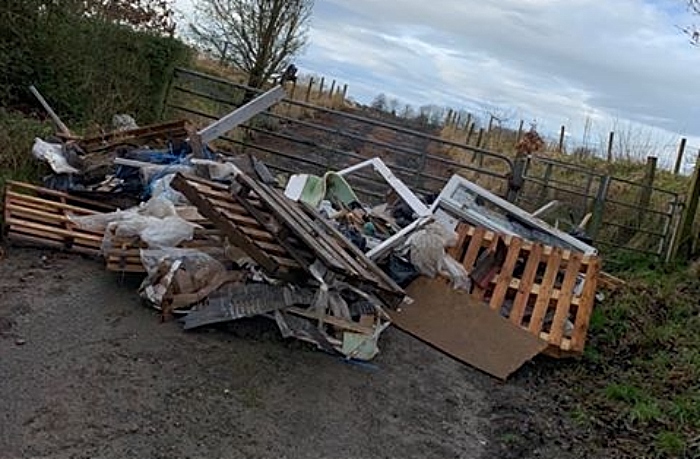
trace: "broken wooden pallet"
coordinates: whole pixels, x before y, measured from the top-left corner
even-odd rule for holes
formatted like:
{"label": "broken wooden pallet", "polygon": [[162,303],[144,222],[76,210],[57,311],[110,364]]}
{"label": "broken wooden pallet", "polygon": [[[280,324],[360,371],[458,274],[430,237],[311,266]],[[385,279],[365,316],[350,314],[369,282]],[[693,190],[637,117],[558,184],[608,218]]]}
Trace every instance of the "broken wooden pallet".
{"label": "broken wooden pallet", "polygon": [[[250,214],[244,207],[233,198],[227,186],[193,176],[185,176],[178,174],[171,183],[173,188],[181,192],[198,208],[199,212],[211,222],[231,244],[235,245],[242,250],[271,275],[290,280],[297,279],[298,275],[305,269],[298,261],[293,259],[275,237],[254,218]],[[259,203],[256,203],[260,211],[264,210]],[[295,241],[289,239],[287,243],[293,245]]]}
{"label": "broken wooden pallet", "polygon": [[344,277],[350,284],[375,290],[389,304],[397,304],[404,296],[403,290],[397,285],[358,249],[351,244],[311,208],[303,207],[287,198],[280,191],[252,179],[244,174],[238,174],[234,193],[228,187],[193,176],[178,174],[171,183],[172,187],[185,195],[192,204],[228,237],[230,242],[243,250],[271,276],[285,279],[296,270],[302,269],[309,273],[310,265],[318,259],[330,273]]}
{"label": "broken wooden pallet", "polygon": [[99,135],[84,138],[79,140],[78,144],[85,153],[90,153],[101,152],[112,149],[121,145],[140,146],[147,145],[152,148],[158,145],[166,146],[168,142],[177,141],[184,141],[187,136],[186,127],[187,121],[178,120],[122,131],[115,131]]}
{"label": "broken wooden pallet", "polygon": [[496,268],[495,275],[487,278],[483,289],[476,285],[473,294],[487,302],[493,310],[497,310],[515,324],[528,330],[549,343],[547,353],[559,357],[579,355],[583,352],[590,319],[595,299],[596,287],[601,265],[598,257],[531,242],[512,236],[500,235],[482,228],[460,223],[457,228],[458,243],[448,251],[450,255],[462,263],[468,272],[483,271],[478,263],[485,259],[484,252],[493,252],[500,243],[505,245],[505,255],[502,261]]}
{"label": "broken wooden pallet", "polygon": [[12,241],[61,249],[89,255],[99,255],[103,237],[101,232],[79,228],[69,219],[68,215],[83,216],[112,211],[111,207],[99,202],[72,196],[65,193],[21,182],[8,181],[4,190],[4,222],[8,239]]}

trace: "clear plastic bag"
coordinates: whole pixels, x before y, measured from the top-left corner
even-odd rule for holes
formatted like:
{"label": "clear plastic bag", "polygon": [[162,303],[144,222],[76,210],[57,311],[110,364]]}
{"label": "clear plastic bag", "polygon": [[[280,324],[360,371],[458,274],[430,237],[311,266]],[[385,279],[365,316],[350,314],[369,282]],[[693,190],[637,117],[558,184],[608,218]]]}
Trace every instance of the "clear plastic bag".
{"label": "clear plastic bag", "polygon": [[172,202],[162,197],[155,197],[137,207],[111,213],[77,217],[73,216],[68,216],[79,228],[105,232],[102,247],[103,253],[112,248],[112,238],[128,238],[138,236],[152,248],[174,247],[186,240],[191,240],[194,235],[194,230],[200,226],[179,217]]}
{"label": "clear plastic bag", "polygon": [[59,144],[54,144],[46,142],[39,138],[35,138],[35,142],[32,148],[32,153],[35,157],[48,163],[53,171],[59,174],[78,174],[80,171],[70,165],[63,154],[63,147]]}
{"label": "clear plastic bag", "polygon": [[195,249],[184,249],[170,248],[157,250],[141,250],[140,257],[147,274],[139,289],[140,296],[152,303],[157,309],[162,309],[164,300],[168,297],[173,312],[199,302],[212,292],[231,279],[223,264],[207,254]]}
{"label": "clear plastic bag", "polygon": [[174,247],[186,240],[192,240],[195,228],[198,226],[183,219],[177,216],[171,216],[161,219],[155,219],[150,216],[150,222],[140,231],[139,235],[142,240],[148,244],[149,248],[155,248]]}
{"label": "clear plastic bag", "polygon": [[152,182],[150,186],[152,197],[165,199],[176,205],[184,205],[188,204],[186,197],[181,193],[177,191],[170,186],[172,180],[175,176],[175,174],[169,174]]}

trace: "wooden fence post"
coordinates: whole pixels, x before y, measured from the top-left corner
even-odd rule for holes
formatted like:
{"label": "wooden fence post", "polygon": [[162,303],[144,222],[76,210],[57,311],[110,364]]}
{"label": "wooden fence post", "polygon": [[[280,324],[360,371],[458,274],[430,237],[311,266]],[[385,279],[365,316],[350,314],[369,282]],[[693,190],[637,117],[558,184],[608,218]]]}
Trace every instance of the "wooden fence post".
{"label": "wooden fence post", "polygon": [[672,258],[681,257],[686,260],[692,254],[694,243],[697,237],[694,233],[694,224],[700,200],[700,152],[697,157],[693,175],[689,188],[684,209],[680,221],[678,234],[675,239],[671,255]]}
{"label": "wooden fence post", "polygon": [[548,163],[546,167],[545,172],[543,178],[543,183],[541,187],[540,192],[538,199],[538,205],[541,206],[545,204],[548,196],[549,188],[549,182],[551,178],[553,167],[553,163]]}
{"label": "wooden fence post", "polygon": [[524,122],[523,120],[520,120],[520,122],[516,138],[516,145],[521,139],[523,134]]}
{"label": "wooden fence post", "polygon": [[469,145],[471,138],[473,135],[475,128],[475,123],[471,123],[468,130],[465,142],[466,145]]}
{"label": "wooden fence post", "polygon": [[607,175],[601,178],[601,179],[593,206],[592,215],[589,232],[589,236],[595,240],[596,240],[603,222],[603,218],[605,207],[605,202],[607,198],[611,177]]}
{"label": "wooden fence post", "polygon": [[[295,97],[296,88],[297,86],[297,82],[296,80],[292,80],[291,91],[290,90],[289,100],[293,101]],[[287,103],[287,117],[291,114],[293,107],[292,103]]]}
{"label": "wooden fence post", "polygon": [[324,84],[325,82],[325,77],[321,77],[320,83],[319,86],[319,97],[321,101],[323,97]]}
{"label": "wooden fence post", "polygon": [[558,150],[559,153],[563,153],[564,149],[565,128],[565,127],[566,126],[562,125],[560,131]]}
{"label": "wooden fence post", "polygon": [[613,160],[613,151],[614,135],[614,131],[611,131],[609,135],[608,145],[607,150],[607,162],[611,163]]}
{"label": "wooden fence post", "polygon": [[478,148],[482,147],[481,146],[484,135],[484,128],[480,128],[477,139],[476,146]]}
{"label": "wooden fence post", "polygon": [[345,100],[347,95],[348,85],[349,84],[345,84],[343,86],[342,95],[343,103]]}
{"label": "wooden fence post", "polygon": [[647,159],[645,174],[642,180],[642,187],[639,192],[638,203],[637,227],[641,229],[648,211],[651,201],[653,184],[657,167],[658,158],[650,156]]}
{"label": "wooden fence post", "polygon": [[508,184],[508,191],[506,195],[506,200],[512,203],[515,203],[518,197],[524,183],[524,177],[528,161],[526,156],[515,157],[513,167],[512,176]]}
{"label": "wooden fence post", "polygon": [[674,168],[674,174],[679,176],[682,165],[683,158],[686,146],[687,140],[686,138],[682,138],[680,142],[677,154],[677,156]]}
{"label": "wooden fence post", "polygon": [[[464,127],[465,132],[469,132],[471,125],[472,118],[472,114],[468,112],[467,117]],[[468,144],[468,139],[467,142]]]}
{"label": "wooden fence post", "polygon": [[309,101],[311,92],[313,87],[314,79],[313,77],[310,77],[306,93],[305,98],[305,102],[308,103]]}
{"label": "wooden fence post", "polygon": [[333,79],[330,87],[329,94],[329,98],[331,101],[333,100],[334,92],[336,84],[336,81],[337,80]]}

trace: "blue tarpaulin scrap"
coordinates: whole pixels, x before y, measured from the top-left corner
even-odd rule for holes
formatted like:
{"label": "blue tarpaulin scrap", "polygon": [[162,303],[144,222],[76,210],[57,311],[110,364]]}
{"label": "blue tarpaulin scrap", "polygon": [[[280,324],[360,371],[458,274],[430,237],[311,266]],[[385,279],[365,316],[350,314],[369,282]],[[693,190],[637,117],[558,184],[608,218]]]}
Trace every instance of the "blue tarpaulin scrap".
{"label": "blue tarpaulin scrap", "polygon": [[[124,154],[124,158],[150,163],[154,165],[171,165],[175,166],[190,165],[189,156],[193,151],[189,143],[182,143],[178,149],[174,149],[171,143],[168,149],[138,149],[132,150]],[[171,170],[166,168],[152,175],[147,184],[142,183],[142,178],[138,167],[119,165],[116,170],[115,175],[124,181],[124,189],[130,191],[138,193],[142,199],[146,200],[151,197],[152,191],[152,185],[158,180],[168,175],[177,171],[175,167]],[[203,150],[205,159],[214,159],[215,155],[204,145]]]}

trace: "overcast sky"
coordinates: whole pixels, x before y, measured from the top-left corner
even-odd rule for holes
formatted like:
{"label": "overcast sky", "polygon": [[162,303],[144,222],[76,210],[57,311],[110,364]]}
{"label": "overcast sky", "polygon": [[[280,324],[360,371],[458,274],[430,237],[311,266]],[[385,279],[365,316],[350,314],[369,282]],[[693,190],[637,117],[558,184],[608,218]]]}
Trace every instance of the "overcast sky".
{"label": "overcast sky", "polygon": [[[700,109],[695,102],[700,80],[700,49],[693,47],[677,27],[689,24],[693,19],[684,8],[682,0],[316,0],[309,46],[298,62],[300,69],[349,83],[349,95],[366,103],[381,92],[414,105],[435,104],[468,109],[483,114],[490,110],[510,115],[511,123],[537,121],[538,129],[553,136],[563,123],[571,132],[571,143],[581,143],[585,118],[592,120],[596,141],[614,126],[615,120],[627,130],[630,123],[641,123],[632,129],[644,131],[641,142],[646,142],[653,128],[658,128],[651,137],[659,144],[675,144],[679,134],[691,136],[690,143],[700,146]],[[177,0],[182,5],[189,0]]]}

